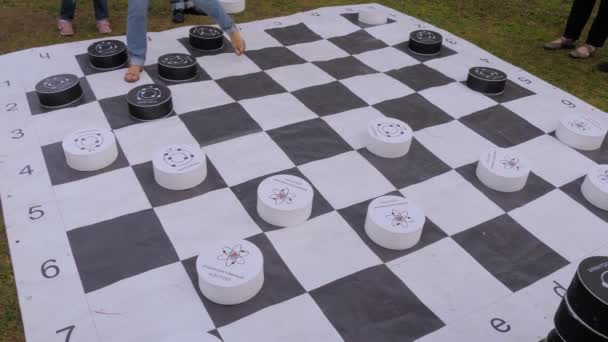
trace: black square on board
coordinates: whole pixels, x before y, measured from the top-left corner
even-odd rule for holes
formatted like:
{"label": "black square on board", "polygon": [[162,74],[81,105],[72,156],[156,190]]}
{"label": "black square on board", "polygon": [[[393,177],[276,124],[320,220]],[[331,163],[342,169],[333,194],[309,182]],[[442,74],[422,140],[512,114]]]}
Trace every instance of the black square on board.
{"label": "black square on board", "polygon": [[248,51],[244,53],[257,65],[263,70],[266,70],[281,67],[306,63],[306,61],[290,50],[284,47],[270,47],[264,49]]}
{"label": "black square on board", "polygon": [[102,288],[124,279],[140,274],[147,271],[179,261],[177,254],[154,211],[149,209],[69,231],[67,234],[85,293],[91,292]]}
{"label": "black square on board", "polygon": [[377,71],[352,56],[347,56],[349,57],[338,58],[326,61],[322,61],[312,62],[314,64],[333,77],[340,80],[352,77],[377,73]]}
{"label": "black square on board", "polygon": [[334,114],[358,108],[367,107],[367,103],[356,95],[341,83],[336,81],[336,82],[301,89],[291,93],[306,106],[318,115],[322,116]]}
{"label": "black square on board", "polygon": [[323,38],[311,30],[304,24],[300,22],[300,24],[283,27],[279,27],[265,30],[265,32],[281,43],[284,46],[288,46],[297,44],[308,43],[320,40],[324,39]]}
{"label": "black square on board", "polygon": [[367,32],[363,30],[360,30],[344,36],[329,38],[328,40],[343,50],[353,55],[362,53],[387,47],[389,46],[381,40],[377,39]]}
{"label": "black square on board", "polygon": [[446,85],[456,81],[451,78],[446,76],[438,71],[423,64],[417,64],[419,65],[410,66],[390,71],[386,74],[403,83],[415,91],[421,91],[433,87]]}
{"label": "black square on board", "polygon": [[385,115],[405,122],[415,131],[449,122],[453,120],[453,118],[419,94],[415,93],[410,95],[403,97],[382,102],[372,106]]}
{"label": "black square on board", "polygon": [[263,72],[259,72],[240,76],[233,76],[217,80],[216,83],[229,95],[236,101],[253,98],[282,93],[287,91],[267,74]]}
{"label": "black square on board", "polygon": [[452,238],[489,272],[513,292],[524,288],[567,265],[568,261],[551,249],[520,225],[508,215],[503,215],[462,232],[455,234]]}

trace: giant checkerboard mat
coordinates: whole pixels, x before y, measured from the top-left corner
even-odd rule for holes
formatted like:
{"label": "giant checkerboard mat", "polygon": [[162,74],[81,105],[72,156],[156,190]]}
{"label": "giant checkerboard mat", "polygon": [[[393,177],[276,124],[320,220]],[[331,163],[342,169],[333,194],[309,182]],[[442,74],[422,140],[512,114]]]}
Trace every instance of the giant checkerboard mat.
{"label": "giant checkerboard mat", "polygon": [[[0,56],[0,155],[2,204],[27,341],[158,341],[178,332],[205,331],[226,341],[536,341],[552,327],[552,317],[581,257],[608,252],[608,213],[590,206],[579,193],[583,177],[591,165],[608,162],[607,148],[587,153],[573,150],[553,137],[559,118],[568,113],[583,113],[602,118],[605,114],[569,94],[443,30],[389,8],[374,4],[348,7],[333,7],[240,25],[249,47],[246,56],[236,57],[229,46],[213,55],[190,50],[187,43],[188,28],[149,34],[149,60],[139,84],[122,82],[123,70],[96,72],[87,64],[86,49],[92,41],[37,48]],[[205,240],[243,238],[257,245],[264,254],[266,280],[262,291],[250,301],[236,306],[219,306],[205,299],[198,290],[195,263],[199,247]],[[130,119],[124,95],[135,85],[159,81],[155,64],[158,56],[172,52],[190,52],[198,58],[200,79],[171,86],[176,115],[156,122],[140,123]],[[386,193],[407,196],[424,209],[427,221],[420,244],[407,251],[389,251],[368,240],[363,228],[368,202]],[[256,188],[263,178],[280,172],[306,178],[316,190],[312,218],[301,226],[279,229],[263,222],[256,212]],[[152,153],[162,146],[178,143],[198,143],[208,156],[209,177],[202,185],[187,191],[166,191],[154,182],[151,163]],[[533,164],[533,172],[524,191],[508,194],[488,190],[476,179],[474,171],[480,152],[492,146],[512,147],[526,154]],[[101,172],[76,172],[67,167],[60,142],[70,132],[85,127],[111,127],[119,143],[119,159]],[[366,122],[383,115],[406,121],[416,132],[410,152],[401,159],[382,159],[364,149]],[[75,107],[48,111],[39,106],[33,88],[40,79],[60,72],[80,75],[85,97]],[[505,71],[510,77],[505,94],[490,97],[473,92],[463,84],[470,66],[488,65]],[[439,31],[445,39],[441,55],[425,58],[407,51],[409,32],[422,28]],[[358,24],[356,12],[367,5],[388,12],[390,23],[374,27]]]}

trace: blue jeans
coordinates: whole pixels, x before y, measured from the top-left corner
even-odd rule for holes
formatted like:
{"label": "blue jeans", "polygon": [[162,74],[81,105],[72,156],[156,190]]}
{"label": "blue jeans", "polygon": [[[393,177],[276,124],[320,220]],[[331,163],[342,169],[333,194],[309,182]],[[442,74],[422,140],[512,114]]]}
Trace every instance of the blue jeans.
{"label": "blue jeans", "polygon": [[[62,0],[60,14],[60,18],[66,20],[72,20],[74,19],[76,4],[76,0]],[[105,19],[109,17],[108,2],[107,0],[93,0],[94,9],[95,13],[96,20],[100,20]]]}
{"label": "blue jeans", "polygon": [[[128,5],[127,32],[127,38],[128,52],[131,65],[143,65],[146,57],[147,41],[147,16],[149,0],[129,0]],[[229,34],[237,29],[231,17],[226,12],[218,0],[193,0],[195,7],[214,19],[225,33]]]}

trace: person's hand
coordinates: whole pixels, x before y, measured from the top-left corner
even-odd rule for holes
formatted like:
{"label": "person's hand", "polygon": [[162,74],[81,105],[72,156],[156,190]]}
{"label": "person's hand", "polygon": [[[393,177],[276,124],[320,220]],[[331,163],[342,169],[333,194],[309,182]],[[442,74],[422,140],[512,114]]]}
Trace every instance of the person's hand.
{"label": "person's hand", "polygon": [[237,29],[230,34],[231,41],[234,48],[236,54],[240,56],[244,53],[246,49],[246,45],[244,40],[239,30]]}

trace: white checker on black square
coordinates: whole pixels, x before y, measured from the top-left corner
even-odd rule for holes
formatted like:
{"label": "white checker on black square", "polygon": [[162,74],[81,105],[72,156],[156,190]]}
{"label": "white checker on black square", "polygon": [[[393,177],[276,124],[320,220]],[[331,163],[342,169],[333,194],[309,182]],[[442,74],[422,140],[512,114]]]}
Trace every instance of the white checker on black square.
{"label": "white checker on black square", "polygon": [[202,81],[193,83],[174,85],[170,86],[174,110],[178,114],[183,114],[203,109],[225,105],[235,102],[232,98],[213,81]]}
{"label": "white checker on black square", "polygon": [[269,75],[289,92],[295,91],[299,89],[325,84],[336,80],[314,64],[308,63],[300,64],[275,68],[265,72]]}
{"label": "white checker on black square", "polygon": [[97,176],[55,186],[54,190],[59,208],[61,210],[66,230],[93,224],[111,219],[116,217],[133,213],[150,208],[150,204],[143,191],[132,169],[127,167],[113,171],[103,173]]}
{"label": "white checker on black square", "polygon": [[264,283],[262,288],[258,294],[247,302],[237,305],[221,305],[212,302],[202,295],[198,286],[198,276],[196,268],[196,257],[181,261],[192,281],[200,298],[216,327],[220,328],[242,319],[268,307],[281,303],[306,293],[304,289],[281,258],[275,249],[272,244],[264,234],[259,234],[246,239],[258,247],[262,252],[264,259]]}
{"label": "white checker on black square", "polygon": [[101,100],[102,99],[125,95],[129,93],[129,91],[138,86],[145,84],[154,83],[152,79],[145,71],[140,74],[140,79],[136,82],[132,83],[128,83],[123,80],[125,72],[124,70],[115,70],[107,72],[93,75],[87,77],[88,82],[97,99]]}
{"label": "white checker on black square", "polygon": [[302,224],[266,233],[268,237],[289,268],[306,290],[310,291],[333,281],[351,274],[381,263],[380,259],[370,250],[337,212],[331,212],[309,220]]}
{"label": "white checker on black square", "polygon": [[51,108],[43,106],[40,102],[37,93],[33,91],[26,93],[26,97],[31,115],[35,115],[47,113],[66,108],[72,108],[76,107],[96,101],[98,99],[92,89],[90,84],[86,78],[80,78],[79,81],[80,86],[82,89],[82,95],[80,99],[71,104],[58,108]]}
{"label": "white checker on black square", "polygon": [[197,59],[199,65],[215,80],[232,76],[239,76],[252,73],[260,72],[261,70],[253,61],[246,56],[238,56],[232,53],[230,54],[222,54],[218,55],[201,57]]}
{"label": "white checker on black square", "polygon": [[230,96],[237,101],[253,98],[282,93],[287,92],[284,88],[271,78],[267,73],[259,72],[260,73],[246,74],[248,75],[227,77],[217,81],[218,85]]}
{"label": "white checker on black square", "polygon": [[310,29],[304,24],[300,22],[300,24],[276,28],[268,29],[264,31],[285,46],[314,42],[315,41],[322,40],[323,38]]}
{"label": "white checker on black square", "polygon": [[581,189],[584,180],[586,176],[584,176],[564,185],[559,188],[574,200],[601,219],[608,222],[608,211],[599,208],[589,202],[583,195]]}
{"label": "white checker on black square", "polygon": [[[371,250],[385,263],[409,254],[414,252],[438,241],[447,236],[440,228],[427,218],[425,222],[420,240],[416,245],[405,250],[393,250],[382,247],[370,239],[365,230],[365,224],[369,205],[372,199],[338,210],[339,214],[346,220],[353,229]],[[398,192],[392,192],[387,195],[399,196],[403,196]]]}
{"label": "white checker on black square", "polygon": [[444,231],[450,235],[460,232],[503,214],[504,211],[455,171],[451,171],[401,190],[404,195],[419,205],[427,217],[435,223]]}
{"label": "white checker on black square", "polygon": [[416,132],[415,138],[435,155],[452,168],[457,168],[464,165],[477,162],[482,152],[491,148],[495,147],[495,145],[458,121],[454,120],[444,124],[430,127],[424,129]]}
{"label": "white checker on black square", "polygon": [[499,147],[506,148],[521,144],[543,135],[544,132],[501,105],[497,105],[460,118],[459,121]]}
{"label": "white checker on black square", "polygon": [[[335,281],[309,293],[345,341],[367,342],[372,341],[413,341],[444,326],[440,318],[434,313],[417,297],[416,293],[407,286],[384,265],[369,268]],[[379,318],[382,324],[370,324],[370,322],[378,322]]]}
{"label": "white checker on black square", "polygon": [[608,224],[571,198],[560,190],[557,189],[523,207],[516,209],[508,214],[545,244],[568,260],[573,262],[585,256],[602,247],[608,239]]}
{"label": "white checker on black square", "polygon": [[384,117],[383,114],[372,107],[365,107],[336,114],[325,116],[322,119],[326,121],[332,129],[338,133],[353,149],[359,149],[368,145],[368,125],[371,120]]}
{"label": "white checker on black square", "polygon": [[350,55],[327,40],[320,40],[314,42],[298,44],[289,46],[288,48],[299,56],[305,60],[309,62],[326,61],[334,59],[347,57]]}
{"label": "white checker on black square", "polygon": [[456,242],[480,263],[483,267],[512,291],[516,292],[523,288],[528,286],[540,279],[567,265],[568,261],[547,246],[506,214],[454,235],[452,237]]}
{"label": "white checker on black square", "polygon": [[420,91],[419,94],[444,111],[456,119],[488,108],[496,105],[498,103],[486,96],[472,90],[462,84],[453,82],[449,84]]}
{"label": "white checker on black square", "polygon": [[559,187],[576,179],[587,174],[589,170],[595,163],[577,151],[571,148],[549,135],[544,135],[519,145],[515,149],[527,157],[531,165],[532,171],[553,185]]}
{"label": "white checker on black square", "polygon": [[330,38],[328,40],[343,50],[353,55],[384,48],[389,47],[384,42],[374,37],[365,31],[364,30],[360,30],[344,36]]}
{"label": "white checker on black square", "polygon": [[[119,216],[109,220],[72,230],[68,232],[68,237],[84,289],[86,293],[95,291],[130,277],[179,261],[178,257],[159,220],[153,210],[145,210],[123,216]],[[124,198],[119,197],[116,202],[123,202]]]}
{"label": "white checker on black square", "polygon": [[555,189],[555,187],[531,171],[523,190],[512,192],[502,192],[491,189],[482,183],[476,175],[477,163],[474,163],[460,167],[456,170],[460,175],[466,179],[506,212],[523,206]]}
{"label": "white checker on black square", "polygon": [[169,145],[176,144],[197,145],[197,141],[190,133],[184,124],[178,117],[174,116],[169,118],[148,122],[119,129],[114,131],[116,137],[123,149],[127,158],[132,165],[138,164],[152,160],[157,151]]}
{"label": "white checker on black square", "polygon": [[396,189],[383,175],[357,152],[353,151],[334,156],[330,158],[309,163],[298,167],[302,172],[328,201],[334,209],[339,209],[373,198],[380,196]]}
{"label": "white checker on black square", "polygon": [[442,110],[417,93],[410,95],[378,103],[373,107],[385,115],[405,122],[415,131],[449,122],[454,119]]}
{"label": "white checker on black square", "polygon": [[400,51],[392,47],[387,47],[385,48],[366,52],[353,56],[372,68],[381,72],[387,72],[391,70],[398,69],[419,64],[419,61]]}
{"label": "white checker on black square", "polygon": [[296,98],[290,93],[284,93],[280,94],[272,95],[244,100],[239,102],[256,122],[265,130],[269,130],[283,126],[307,120],[313,119],[318,117],[315,113],[305,106]]}
{"label": "white checker on black square", "polygon": [[204,181],[200,184],[190,189],[177,191],[167,189],[159,185],[155,178],[153,165],[151,161],[141,164],[132,166],[134,171],[140,184],[152,207],[157,207],[178,202],[199,196],[215,190],[225,188],[226,184],[224,180],[216,168],[211,161],[207,158],[207,175]]}
{"label": "white checker on black square", "polygon": [[[260,311],[231,324],[223,327],[219,330],[225,342],[235,342],[251,340],[253,335],[258,341],[283,341],[287,338],[291,341],[312,341],[335,342],[343,341],[339,334],[307,292],[299,296]],[[272,327],[268,329],[260,329],[260,327]]]}
{"label": "white checker on black square", "polygon": [[279,146],[264,132],[259,132],[215,144],[206,146],[204,150],[208,158],[213,162],[228,185],[231,186],[271,173],[291,168],[295,166],[292,162]]}
{"label": "white checker on black square", "polygon": [[409,95],[415,92],[412,89],[383,73],[362,76],[357,76],[339,81],[371,106],[384,101]]}
{"label": "white checker on black square", "polygon": [[189,199],[155,208],[155,211],[181,260],[195,256],[200,252],[202,241],[244,239],[262,232],[245,210],[237,198],[230,189],[225,188],[196,196]]}
{"label": "white checker on black square", "polygon": [[452,169],[417,141],[413,138],[409,152],[404,156],[397,158],[385,158],[375,155],[365,148],[358,151],[365,158],[389,180],[395,187],[399,189],[422,182],[426,180],[450,171]]}
{"label": "white checker on black square", "polygon": [[451,238],[446,238],[416,252],[390,262],[388,266],[422,302],[444,322],[449,325],[460,319],[465,315],[473,311],[484,307],[512,293],[509,289],[485,269],[470,255]]}
{"label": "white checker on black square", "polygon": [[344,79],[356,76],[367,75],[377,73],[376,69],[373,69],[357,59],[351,56],[322,61],[315,62],[313,63],[336,79]]}
{"label": "white checker on black square", "polygon": [[241,136],[261,131],[260,126],[254,121],[240,104],[236,103],[232,103],[226,105],[200,110],[180,115],[179,117],[184,123],[194,138],[198,141],[199,145],[204,146],[235,138]]}
{"label": "white checker on black square", "polygon": [[334,82],[302,89],[293,92],[293,95],[319,116],[329,115],[367,106],[366,102],[357,96],[340,82]]}
{"label": "white checker on black square", "polygon": [[456,52],[445,45],[442,45],[441,49],[439,53],[435,55],[424,55],[418,54],[414,52],[409,49],[409,40],[407,41],[393,46],[397,49],[407,54],[420,62],[426,62],[437,59],[441,59],[447,57],[458,54]]}
{"label": "white checker on black square", "polygon": [[414,90],[419,91],[434,87],[440,87],[456,81],[423,64],[414,65],[386,72],[388,75],[403,83]]}
{"label": "white checker on black square", "polygon": [[267,70],[275,68],[306,63],[306,61],[285,47],[272,47],[259,50],[253,50],[245,52],[246,56],[252,60],[257,66],[263,70]]}
{"label": "white checker on black square", "polygon": [[272,130],[267,131],[268,134],[292,161],[296,165],[300,165],[317,160],[331,157],[344,152],[351,150],[350,146],[323,120],[318,118],[297,123]]}
{"label": "white checker on black square", "polygon": [[86,298],[94,317],[99,337],[106,341],[130,341],[139,340],[154,341],[174,335],[178,332],[212,330],[214,326],[208,314],[202,309],[195,290],[188,276],[181,263],[177,262],[142,273],[88,294]]}
{"label": "white checker on black square", "polygon": [[[269,174],[240,184],[230,188],[237,197],[245,209],[261,229],[266,232],[282,228],[273,225],[263,220],[259,215],[257,209],[257,200],[258,202],[257,190],[261,182],[269,177],[279,174],[285,174],[295,176],[303,179],[311,183],[297,168],[291,168],[293,169],[279,171],[273,174]],[[327,201],[316,188],[312,185],[314,194],[313,195],[313,205],[310,218],[314,218],[332,211],[333,209]]]}

